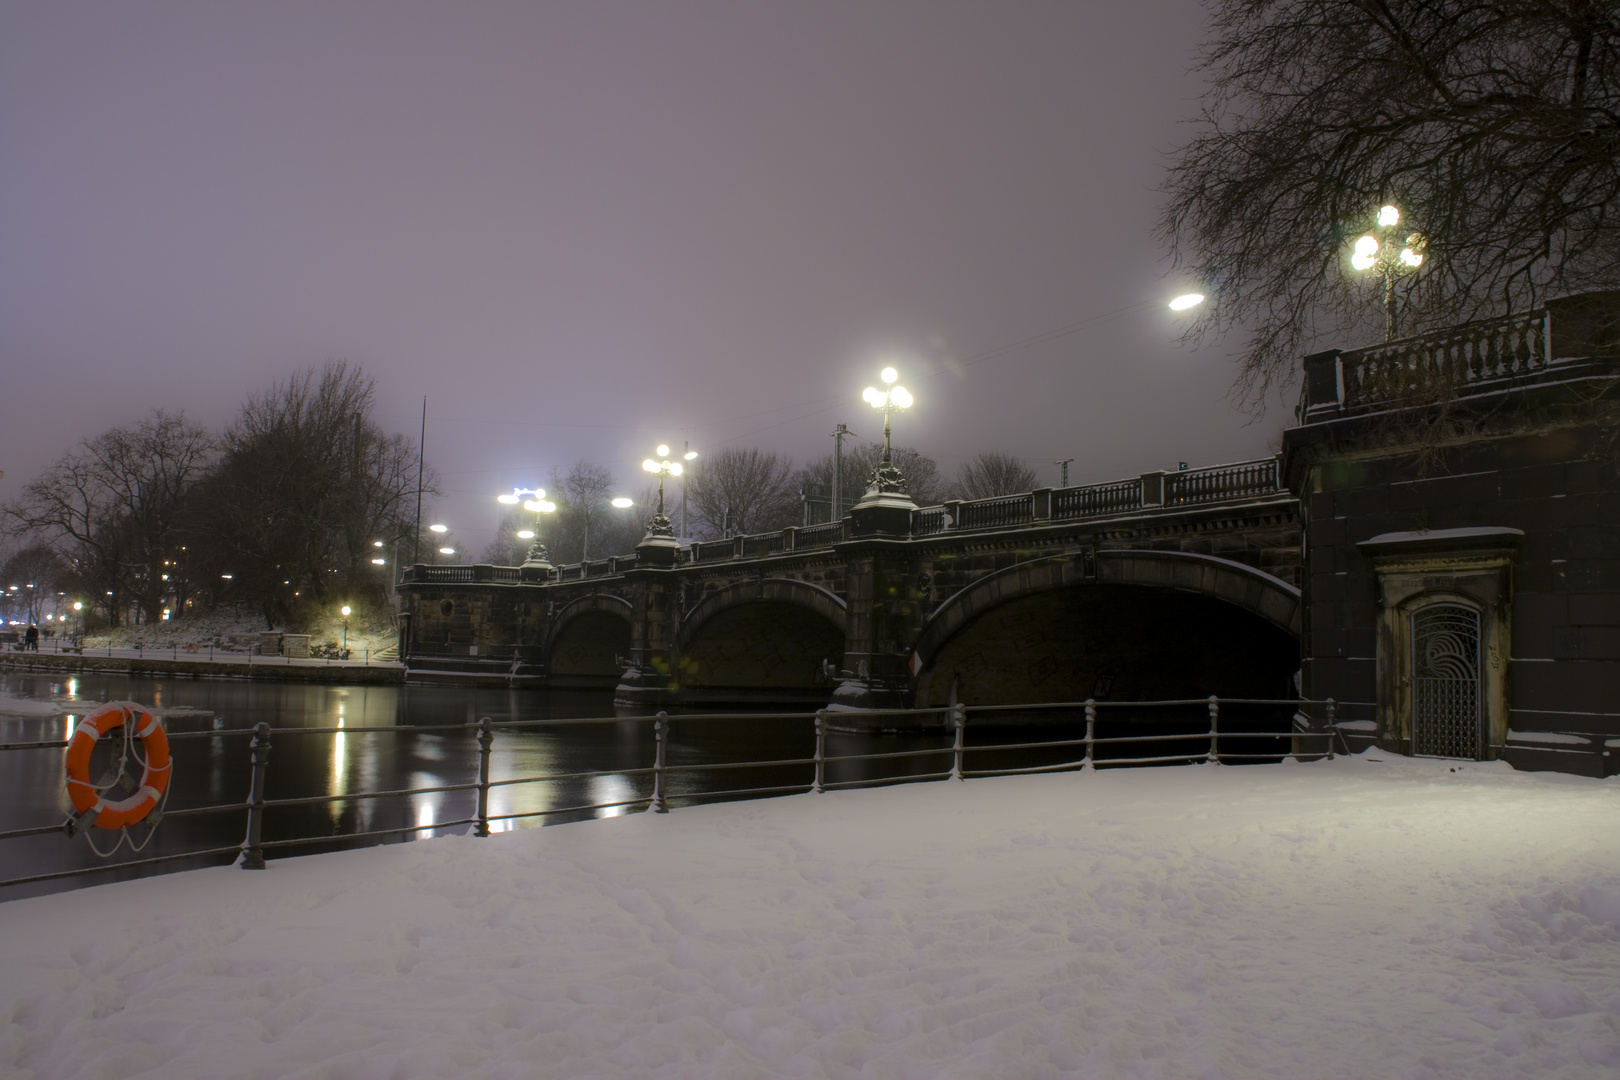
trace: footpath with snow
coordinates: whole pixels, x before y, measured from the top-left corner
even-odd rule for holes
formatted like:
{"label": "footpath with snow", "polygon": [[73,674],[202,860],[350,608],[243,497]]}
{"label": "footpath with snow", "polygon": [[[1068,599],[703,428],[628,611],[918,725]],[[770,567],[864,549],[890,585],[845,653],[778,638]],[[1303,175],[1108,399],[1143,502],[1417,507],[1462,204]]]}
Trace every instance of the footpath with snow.
{"label": "footpath with snow", "polygon": [[1606,1077],[1620,1076],[1620,783],[1370,754],[1330,763],[1134,770],[920,785],[724,805],[278,861],[262,873],[223,867],[0,904],[0,1076],[12,1078],[214,1078],[615,1077],[1127,1078]]}

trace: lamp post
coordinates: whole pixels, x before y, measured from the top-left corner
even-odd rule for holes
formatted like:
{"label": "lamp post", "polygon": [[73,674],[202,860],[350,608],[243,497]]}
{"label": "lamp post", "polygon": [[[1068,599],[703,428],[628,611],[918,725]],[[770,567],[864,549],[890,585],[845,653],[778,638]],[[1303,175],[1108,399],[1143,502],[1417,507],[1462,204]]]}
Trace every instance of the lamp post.
{"label": "lamp post", "polygon": [[1396,310],[1394,284],[1398,276],[1414,271],[1422,264],[1426,242],[1422,235],[1414,232],[1406,235],[1403,242],[1397,229],[1401,219],[1400,211],[1394,205],[1384,205],[1378,212],[1374,230],[1356,239],[1350,262],[1356,271],[1375,270],[1383,280],[1386,321],[1386,341],[1392,340],[1396,332]]}
{"label": "lamp post", "polygon": [[648,524],[648,537],[673,537],[674,533],[671,521],[665,514],[664,487],[666,476],[683,476],[684,468],[681,462],[667,459],[671,448],[661,443],[656,449],[657,458],[645,459],[642,464],[644,470],[658,476],[659,480],[657,509],[655,514]]}
{"label": "lamp post", "polygon": [[[689,536],[687,520],[687,481],[683,473],[682,480],[681,523],[680,536],[684,538]],[[683,461],[689,463],[699,456],[697,452],[691,449],[689,441],[684,441],[683,446]]]}
{"label": "lamp post", "polygon": [[540,526],[543,514],[554,512],[557,505],[545,499],[545,489],[514,488],[512,493],[498,496],[496,500],[505,505],[516,505],[520,503],[526,509],[535,513],[536,519],[533,530],[519,530],[515,535],[520,539],[527,539],[532,541],[522,566],[532,568],[550,569],[549,553],[540,537]]}
{"label": "lamp post", "polygon": [[886,388],[882,390],[869,386],[863,392],[863,399],[884,414],[884,440],[880,463],[872,475],[865,502],[874,496],[887,493],[905,496],[905,478],[892,464],[891,416],[894,411],[909,408],[913,403],[913,397],[904,387],[897,385],[898,374],[894,367],[885,367],[879,375]]}
{"label": "lamp post", "polygon": [[347,653],[347,638],[348,620],[351,613],[351,607],[348,605],[343,605],[340,610],[342,616],[343,634],[343,638],[342,647],[346,659]]}

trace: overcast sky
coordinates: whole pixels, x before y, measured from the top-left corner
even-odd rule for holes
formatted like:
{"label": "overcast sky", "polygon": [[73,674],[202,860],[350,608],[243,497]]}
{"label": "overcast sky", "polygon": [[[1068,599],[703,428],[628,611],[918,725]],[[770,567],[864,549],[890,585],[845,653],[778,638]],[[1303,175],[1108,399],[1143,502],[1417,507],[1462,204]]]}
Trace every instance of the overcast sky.
{"label": "overcast sky", "polygon": [[1203,86],[1191,67],[1205,16],[1196,0],[1092,2],[703,2],[78,3],[8,1],[0,10],[0,499],[81,439],[161,406],[218,428],[250,392],[328,358],[355,361],[378,379],[378,421],[414,436],[428,397],[427,457],[448,490],[432,515],[455,526],[465,550],[482,550],[498,517],[493,495],[583,457],[609,463],[632,493],[642,488],[637,464],[657,442],[764,447],[804,461],[829,452],[835,423],[876,438],[882,423],[858,395],[892,361],[917,403],[895,419],[897,440],[937,457],[946,474],[983,448],[1017,453],[1056,482],[1055,458],[1074,457],[1073,483],[1263,455],[1284,418],[1278,409],[1257,425],[1227,402],[1235,345],[1185,349],[1163,301],[1180,289],[1151,233],[1167,151],[1186,134]]}

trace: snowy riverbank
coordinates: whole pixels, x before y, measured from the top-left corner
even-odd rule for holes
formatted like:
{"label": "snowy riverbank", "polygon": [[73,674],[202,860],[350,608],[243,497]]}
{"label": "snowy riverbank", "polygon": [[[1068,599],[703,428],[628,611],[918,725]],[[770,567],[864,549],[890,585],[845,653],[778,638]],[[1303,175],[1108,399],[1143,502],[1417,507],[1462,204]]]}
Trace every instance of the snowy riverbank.
{"label": "snowy riverbank", "polygon": [[1140,770],[924,785],[727,805],[281,861],[266,871],[206,870],[0,904],[0,1074],[22,1078],[87,1077],[837,1077],[1610,1077],[1620,1068],[1620,783],[1431,761],[1381,760],[1377,753],[1328,764]]}

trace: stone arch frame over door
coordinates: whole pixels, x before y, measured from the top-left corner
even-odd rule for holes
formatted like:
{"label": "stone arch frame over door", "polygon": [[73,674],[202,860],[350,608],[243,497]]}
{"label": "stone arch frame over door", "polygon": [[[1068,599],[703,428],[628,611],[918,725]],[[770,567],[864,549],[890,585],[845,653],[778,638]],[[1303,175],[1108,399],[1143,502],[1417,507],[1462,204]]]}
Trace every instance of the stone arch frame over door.
{"label": "stone arch frame over door", "polygon": [[[1396,684],[1404,698],[1397,706],[1406,721],[1408,753],[1414,756],[1484,759],[1490,744],[1484,712],[1485,692],[1483,682],[1486,655],[1482,631],[1485,623],[1484,610],[1473,596],[1449,590],[1432,590],[1416,594],[1402,603],[1397,617],[1403,622],[1406,636],[1404,655],[1390,657],[1400,668]],[[1444,694],[1453,708],[1442,708],[1427,685],[1436,679],[1435,669],[1453,669],[1452,675],[1466,675],[1470,684],[1466,695]],[[1435,713],[1466,711],[1473,730],[1466,733],[1442,729],[1455,726],[1459,718],[1455,715],[1444,721]],[[1420,714],[1429,714],[1426,723],[1419,725]],[[1464,696],[1472,697],[1470,702],[1455,700]]]}
{"label": "stone arch frame over door", "polygon": [[1509,723],[1507,667],[1511,644],[1512,567],[1524,535],[1519,529],[1486,527],[1383,534],[1357,544],[1358,550],[1371,558],[1377,579],[1379,604],[1376,666],[1378,738],[1381,748],[1404,754],[1413,753],[1414,661],[1413,617],[1436,605],[1452,604],[1478,612],[1479,716],[1483,739],[1480,755],[1487,760],[1499,757],[1505,746]]}

